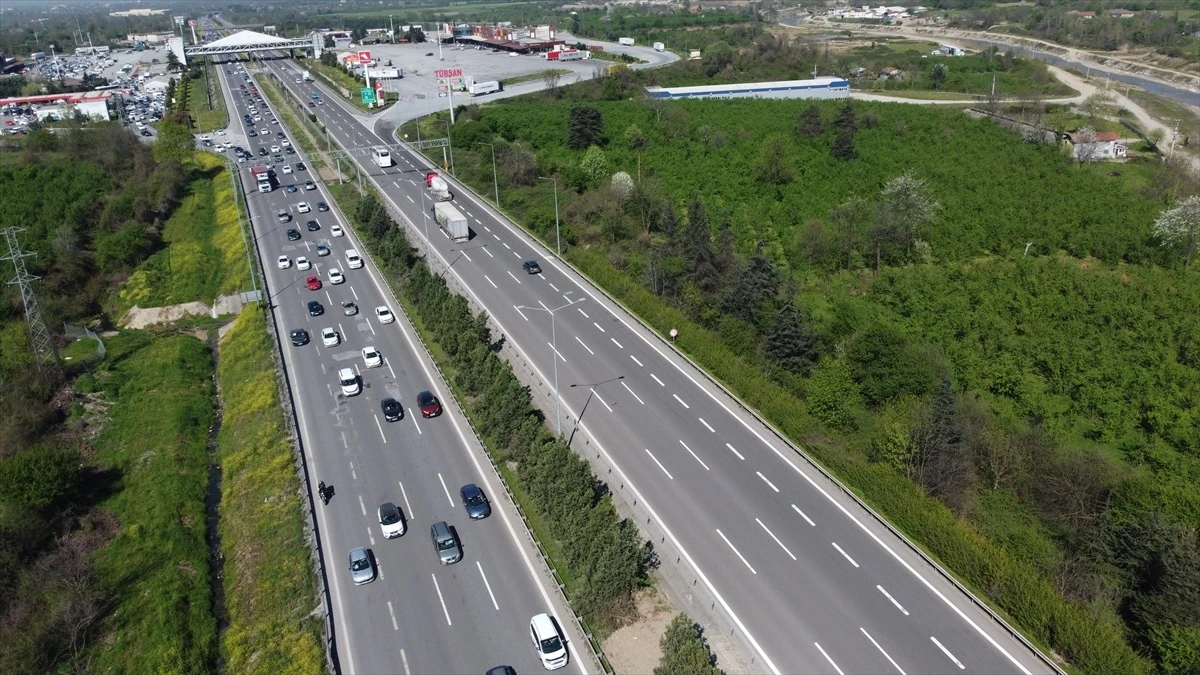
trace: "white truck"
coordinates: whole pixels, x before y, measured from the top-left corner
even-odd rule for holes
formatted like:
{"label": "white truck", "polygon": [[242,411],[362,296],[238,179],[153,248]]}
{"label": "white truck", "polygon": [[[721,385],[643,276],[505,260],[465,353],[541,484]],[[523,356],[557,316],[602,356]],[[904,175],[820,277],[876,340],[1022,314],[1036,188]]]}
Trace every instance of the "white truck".
{"label": "white truck", "polygon": [[662,52],[665,51],[665,47],[664,43],[660,42],[654,42],[653,45],[653,49],[658,52]]}
{"label": "white truck", "polygon": [[471,96],[478,96],[496,92],[503,90],[500,81],[487,81],[485,82],[474,82],[468,85],[467,90]]}
{"label": "white truck", "polygon": [[263,164],[257,164],[251,168],[251,173],[255,178],[259,193],[268,193],[272,191],[273,187],[271,179],[271,169]]}
{"label": "white truck", "polygon": [[305,70],[302,73],[304,81],[310,82],[314,80],[313,79],[309,71]]}
{"label": "white truck", "polygon": [[448,182],[436,172],[428,172],[425,180],[428,190],[433,198],[438,201],[448,201],[452,199],[452,195],[450,191]]}
{"label": "white truck", "polygon": [[618,41],[619,44],[625,46],[632,46],[636,44],[634,38],[628,37],[621,37]]}
{"label": "white truck", "polygon": [[455,243],[469,242],[470,232],[467,220],[453,205],[447,202],[436,202],[433,207],[435,217],[439,225]]}

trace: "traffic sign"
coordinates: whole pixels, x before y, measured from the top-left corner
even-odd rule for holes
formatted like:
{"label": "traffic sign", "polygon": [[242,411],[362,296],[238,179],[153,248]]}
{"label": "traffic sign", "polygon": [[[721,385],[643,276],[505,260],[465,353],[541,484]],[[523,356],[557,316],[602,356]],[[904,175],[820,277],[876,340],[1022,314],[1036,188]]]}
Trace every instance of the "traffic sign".
{"label": "traffic sign", "polygon": [[360,90],[361,99],[364,105],[372,105],[376,102],[375,90],[372,88],[367,88],[365,87]]}

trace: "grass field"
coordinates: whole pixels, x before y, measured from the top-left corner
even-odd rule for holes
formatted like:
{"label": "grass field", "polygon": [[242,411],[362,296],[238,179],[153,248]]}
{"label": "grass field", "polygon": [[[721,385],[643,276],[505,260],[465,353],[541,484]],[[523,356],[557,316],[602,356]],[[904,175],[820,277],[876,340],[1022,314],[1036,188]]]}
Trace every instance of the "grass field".
{"label": "grass field", "polygon": [[546,70],[501,80],[501,82],[504,86],[508,86],[524,82],[539,80],[545,77],[549,74],[555,74],[562,75],[570,73],[570,70],[562,69],[550,69]]}
{"label": "grass field", "polygon": [[[192,80],[189,85],[188,90],[187,110],[196,126],[196,133],[210,133],[214,130],[228,126],[229,121],[223,98],[220,94],[219,86],[215,71],[211,65],[204,69],[204,76],[197,80]],[[212,106],[210,109],[207,89],[211,84],[212,88]]]}
{"label": "grass field", "polygon": [[114,494],[101,505],[121,522],[118,535],[95,556],[96,567],[103,586],[113,595],[113,606],[92,648],[96,672],[147,673],[211,673],[216,665],[217,631],[211,603],[209,554],[205,538],[205,504],[208,431],[215,421],[210,350],[194,337],[183,335],[157,337],[130,331],[107,341],[108,357],[94,375],[105,398],[111,403],[108,424],[95,442],[96,463],[115,480]]}
{"label": "grass field", "polygon": [[[364,81],[350,75],[340,68],[328,66],[315,59],[307,59],[303,62],[311,72],[326,79],[322,83],[327,85],[331,82],[338,86],[345,87],[350,93],[350,97],[346,100],[363,112],[378,112],[380,108],[369,107],[361,101],[360,91],[365,85]],[[385,96],[390,100],[395,100],[397,94],[390,92],[385,92]]]}
{"label": "grass field", "polygon": [[195,301],[210,303],[218,296],[248,289],[250,272],[239,216],[239,206],[235,199],[229,173],[222,159],[199,151],[195,156],[194,176],[188,195],[163,226],[162,238],[168,246],[154,254],[137,268],[117,297],[118,315],[133,306],[152,307]]}
{"label": "grass field", "polygon": [[221,654],[229,673],[263,672],[322,673],[326,669],[318,618],[311,614],[317,605],[316,582],[305,534],[301,489],[295,468],[292,442],[278,394],[274,359],[265,356],[275,351],[261,311],[254,307],[243,311],[219,344],[217,378],[222,404],[222,425],[218,437],[218,455],[223,471],[219,532],[225,565],[223,581],[229,624],[221,639]]}

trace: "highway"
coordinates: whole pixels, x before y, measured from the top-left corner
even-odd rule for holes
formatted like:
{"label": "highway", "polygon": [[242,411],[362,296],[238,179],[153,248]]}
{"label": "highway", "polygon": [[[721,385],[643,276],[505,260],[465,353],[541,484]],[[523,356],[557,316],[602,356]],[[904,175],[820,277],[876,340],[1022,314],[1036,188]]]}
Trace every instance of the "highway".
{"label": "highway", "polygon": [[[714,599],[714,613],[724,616],[758,669],[767,672],[896,673],[1011,673],[1051,671],[1048,666],[887,528],[698,371],[587,282],[467,190],[455,186],[455,205],[466,214],[475,236],[467,244],[454,244],[429,220],[434,272],[450,274],[497,323],[506,340],[547,384],[559,379],[564,405],[564,433],[584,438],[616,471],[606,479],[614,490],[630,490],[670,541],[661,549],[681,552],[676,568]],[[382,170],[361,154],[357,160],[389,201],[412,221],[420,239],[430,203],[423,194],[425,159],[364,127],[357,113],[315,83],[296,83],[297,65],[287,59],[263,62],[304,102],[314,90],[325,99],[324,111],[335,141],[348,149],[388,143],[399,163]],[[525,274],[521,261],[540,259],[542,274]]]}
{"label": "highway", "polygon": [[[256,105],[263,120],[253,127],[264,134],[250,138],[241,118],[248,110],[251,81],[244,81],[237,64],[216,64],[232,117],[226,139],[255,153],[252,161],[237,165],[243,175],[256,245],[266,277],[270,308],[278,320],[287,378],[295,399],[298,428],[312,478],[329,484],[335,492],[327,506],[318,506],[317,520],[334,609],[333,625],[342,673],[481,673],[503,663],[525,674],[542,668],[529,640],[529,619],[544,611],[558,617],[571,647],[571,662],[563,672],[585,672],[575,645],[582,639],[573,633],[552,583],[545,579],[524,530],[441,379],[403,320],[384,325],[374,315],[375,306],[397,307],[370,260],[361,270],[346,267],[346,249],[364,249],[337,210],[318,212],[317,202],[334,203],[321,183],[307,191],[302,183],[318,176],[307,169],[284,175],[281,167],[309,159],[281,153],[284,164],[258,155],[258,148],[282,145],[265,101]],[[429,537],[430,526],[441,519],[455,527],[464,550],[461,562],[442,567]],[[355,587],[348,571],[347,552],[358,545],[371,549],[380,573],[374,582]],[[469,521],[457,490],[466,483],[479,484],[492,501],[493,513],[487,520]],[[383,501],[398,504],[407,522],[407,533],[393,541],[383,538],[375,510]],[[249,169],[262,160],[275,168],[279,186],[269,193],[257,192]],[[425,420],[415,404],[417,392],[428,389],[445,402],[443,415]],[[361,394],[342,396],[335,371],[351,366],[360,375]],[[380,401],[389,395],[404,404],[403,418],[389,424],[381,414]],[[381,367],[367,368],[360,350],[374,345],[385,359]],[[293,347],[288,334],[295,328],[306,329],[312,341]],[[341,344],[323,347],[321,328],[336,328]],[[315,299],[325,307],[323,316],[310,317],[306,304]],[[318,275],[324,287],[310,291],[304,280],[310,274]],[[342,301],[357,302],[358,315],[343,316]],[[345,276],[344,284],[331,285],[329,272],[337,267]],[[276,259],[282,254],[292,259],[292,267],[280,270]],[[315,246],[325,241],[332,253],[319,257]],[[310,272],[297,269],[299,256],[312,263]],[[287,229],[299,229],[302,239],[289,242]],[[335,238],[330,229],[336,224],[345,229],[346,235]],[[283,209],[293,220],[283,224],[276,216]],[[305,228],[309,219],[318,220],[318,232]],[[300,202],[309,203],[311,213],[299,213]]]}

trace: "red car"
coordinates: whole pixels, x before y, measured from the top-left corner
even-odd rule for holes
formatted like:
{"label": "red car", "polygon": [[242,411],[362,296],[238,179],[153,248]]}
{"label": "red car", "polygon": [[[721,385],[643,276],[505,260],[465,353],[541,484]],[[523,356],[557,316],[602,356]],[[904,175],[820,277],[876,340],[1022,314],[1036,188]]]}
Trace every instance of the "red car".
{"label": "red car", "polygon": [[314,291],[322,289],[322,283],[320,279],[315,275],[309,275],[306,280],[307,286],[309,290]]}
{"label": "red car", "polygon": [[435,417],[441,414],[442,410],[440,403],[436,397],[430,391],[422,391],[417,396],[417,403],[423,417],[428,418]]}

